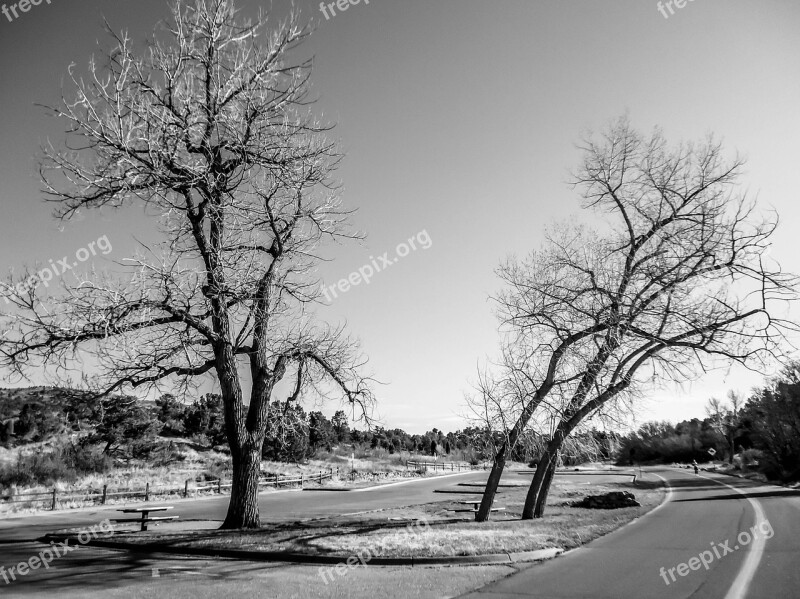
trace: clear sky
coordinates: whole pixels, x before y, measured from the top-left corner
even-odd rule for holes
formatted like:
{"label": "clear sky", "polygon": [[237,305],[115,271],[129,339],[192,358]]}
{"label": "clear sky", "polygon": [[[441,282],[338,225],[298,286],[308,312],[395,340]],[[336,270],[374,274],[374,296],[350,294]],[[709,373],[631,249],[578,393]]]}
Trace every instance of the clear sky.
{"label": "clear sky", "polygon": [[[320,274],[330,284],[424,231],[430,241],[363,285],[350,289],[319,311],[327,320],[346,321],[370,357],[372,372],[387,385],[380,388],[378,414],[388,426],[414,431],[462,428],[463,398],[481,360],[497,351],[496,327],[488,296],[499,288],[493,270],[507,254],[528,252],[540,243],[545,224],[578,211],[578,196],[564,183],[580,157],[574,145],[585,128],[598,128],[627,110],[636,128],[647,130],[660,124],[669,140],[696,139],[712,131],[749,159],[745,185],[782,216],[773,254],[789,270],[800,272],[796,240],[800,201],[800,4],[795,0],[693,0],[665,19],[652,0],[369,0],[326,19],[316,1],[298,0],[302,15],[319,23],[305,50],[315,55],[314,87],[319,97],[318,112],[338,124],[335,132],[348,154],[340,171],[347,205],[358,208],[355,224],[369,234],[366,242],[333,249]],[[98,268],[128,255],[148,231],[142,212],[89,214],[60,228],[41,198],[35,155],[43,140],[63,141],[63,127],[35,104],[56,104],[70,62],[82,70],[99,43],[105,47],[102,19],[141,42],[168,13],[164,0],[46,0],[12,21],[0,16],[0,271],[59,258],[106,234],[114,250],[93,259]],[[732,388],[745,391],[761,381],[759,375],[737,372],[711,375],[681,390],[666,387],[651,398],[639,418],[679,419],[703,415],[704,400]],[[246,11],[269,7],[268,2],[239,1]],[[289,3],[275,0],[274,11],[284,13]]]}

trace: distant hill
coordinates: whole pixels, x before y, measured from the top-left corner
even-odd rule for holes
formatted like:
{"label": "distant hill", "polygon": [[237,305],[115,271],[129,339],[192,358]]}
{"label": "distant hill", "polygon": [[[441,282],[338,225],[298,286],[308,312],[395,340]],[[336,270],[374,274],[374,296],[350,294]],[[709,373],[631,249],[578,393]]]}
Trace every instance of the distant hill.
{"label": "distant hill", "polygon": [[44,407],[62,407],[68,398],[81,393],[81,391],[68,388],[41,386],[43,387],[9,388],[0,388],[0,420],[4,420],[17,415],[25,404],[32,404]]}

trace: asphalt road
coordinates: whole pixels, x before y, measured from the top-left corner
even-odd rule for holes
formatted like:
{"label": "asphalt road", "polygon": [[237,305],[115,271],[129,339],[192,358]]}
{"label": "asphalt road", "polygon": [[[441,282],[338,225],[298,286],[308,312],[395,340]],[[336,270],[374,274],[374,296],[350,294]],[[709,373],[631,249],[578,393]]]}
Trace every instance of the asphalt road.
{"label": "asphalt road", "polygon": [[553,560],[532,566],[463,597],[471,599],[498,599],[502,597],[534,597],[538,599],[707,599],[792,599],[800,596],[800,546],[797,539],[800,532],[800,492],[702,472],[698,477],[686,470],[665,469],[653,471],[669,481],[672,491],[670,500],[649,514],[613,533]]}
{"label": "asphalt road", "polygon": [[[0,576],[0,597],[108,597],[217,599],[221,597],[454,597],[484,598],[512,597],[617,599],[678,598],[756,599],[800,597],[800,570],[797,566],[800,492],[759,485],[733,478],[665,469],[656,472],[670,481],[673,490],[670,501],[639,520],[564,556],[541,564],[517,566],[356,568],[325,584],[317,566],[257,563],[233,560],[147,555],[82,547],[8,586]],[[264,494],[260,500],[264,519],[297,519],[355,512],[452,498],[433,491],[463,482],[484,481],[486,473],[482,472],[355,492],[293,491]],[[113,509],[49,514],[0,521],[0,563],[10,567],[38,553],[44,547],[33,540],[55,528],[96,523],[115,514]],[[184,519],[223,519],[228,497],[218,498],[175,503],[177,513]],[[601,482],[604,477],[587,477],[587,483]],[[748,540],[739,533],[754,533]]]}

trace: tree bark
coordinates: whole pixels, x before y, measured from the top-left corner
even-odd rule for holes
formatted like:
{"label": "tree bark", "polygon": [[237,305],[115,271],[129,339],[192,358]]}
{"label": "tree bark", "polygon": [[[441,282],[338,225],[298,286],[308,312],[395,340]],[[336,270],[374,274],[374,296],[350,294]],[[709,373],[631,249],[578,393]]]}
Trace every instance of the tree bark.
{"label": "tree bark", "polygon": [[551,449],[552,445],[551,441],[540,458],[533,478],[527,494],[522,514],[522,519],[530,519],[534,518],[534,511],[541,489],[543,488],[551,462],[554,461]]}
{"label": "tree bark", "polygon": [[475,517],[476,522],[483,522],[488,520],[500,480],[502,476],[505,464],[505,458],[509,442],[506,441],[496,455],[494,459],[492,468],[488,479],[486,485],[480,506]]}
{"label": "tree bark", "polygon": [[556,451],[555,455],[547,471],[540,491],[537,498],[534,513],[534,518],[541,518],[544,514],[547,499],[558,461],[558,451]]}
{"label": "tree bark", "polygon": [[220,529],[251,529],[260,527],[260,518],[258,502],[259,482],[261,458],[261,449],[251,448],[235,451],[232,447],[233,476],[230,501],[226,518]]}

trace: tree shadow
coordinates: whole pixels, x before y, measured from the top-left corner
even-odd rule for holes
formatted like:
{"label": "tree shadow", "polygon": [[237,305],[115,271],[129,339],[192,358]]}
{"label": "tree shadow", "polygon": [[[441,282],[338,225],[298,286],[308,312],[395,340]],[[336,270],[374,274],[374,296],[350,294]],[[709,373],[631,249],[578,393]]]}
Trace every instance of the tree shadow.
{"label": "tree shadow", "polygon": [[673,500],[675,502],[693,502],[706,501],[743,499],[748,498],[784,497],[796,497],[800,496],[800,490],[769,490],[771,491],[731,493],[694,498],[690,498]]}

